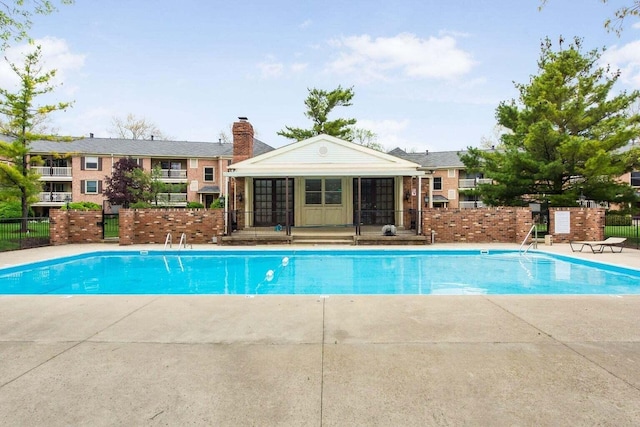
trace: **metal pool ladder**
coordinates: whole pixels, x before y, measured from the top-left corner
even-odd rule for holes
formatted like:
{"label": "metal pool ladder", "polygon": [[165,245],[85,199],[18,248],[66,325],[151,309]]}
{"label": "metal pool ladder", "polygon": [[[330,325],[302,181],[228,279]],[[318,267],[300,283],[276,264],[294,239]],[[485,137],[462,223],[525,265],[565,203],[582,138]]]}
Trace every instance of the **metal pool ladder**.
{"label": "metal pool ladder", "polygon": [[[534,224],[529,231],[520,246],[519,251],[522,254],[526,254],[529,249],[529,248],[534,247],[534,249],[537,249],[537,242],[538,238],[537,233],[537,229],[536,224]],[[534,234],[534,238],[532,242],[523,250],[523,248],[525,244],[533,232]]]}
{"label": "metal pool ladder", "polygon": [[[186,233],[182,233],[180,239],[178,249],[179,251],[183,246],[186,250],[187,244],[187,238]],[[167,233],[166,239],[165,240],[164,249],[165,251],[168,245],[170,249],[171,247],[172,249],[172,235],[171,233]],[[193,245],[191,244],[190,243],[191,249],[193,249]]]}

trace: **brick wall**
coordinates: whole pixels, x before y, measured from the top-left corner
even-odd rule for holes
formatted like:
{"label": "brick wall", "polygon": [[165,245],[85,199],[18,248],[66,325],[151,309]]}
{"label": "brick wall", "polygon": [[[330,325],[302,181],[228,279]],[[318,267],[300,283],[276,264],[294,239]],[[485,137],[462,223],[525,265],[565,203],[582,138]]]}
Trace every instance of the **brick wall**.
{"label": "brick wall", "polygon": [[119,221],[120,232],[119,237],[119,244],[124,245],[154,243],[164,244],[168,233],[171,233],[174,244],[179,244],[182,233],[185,233],[188,244],[196,244],[211,243],[214,236],[219,244],[224,231],[224,209],[121,209]]}
{"label": "brick wall", "polygon": [[102,218],[102,211],[69,211],[57,209],[52,209],[50,212],[50,241],[52,245],[60,245],[76,243],[96,243],[102,241],[102,228],[101,224]]}
{"label": "brick wall", "polygon": [[[567,243],[572,240],[584,240],[595,241],[604,240],[605,213],[605,209],[599,208],[551,208],[550,212],[551,220],[551,229],[549,230],[553,237],[554,242],[563,243]],[[555,234],[556,213],[560,211],[567,211],[570,213],[569,227],[569,234]]]}
{"label": "brick wall", "polygon": [[[527,227],[525,219],[526,215],[517,215],[517,211],[523,211],[527,213],[531,228],[531,212],[523,208],[497,208],[475,209],[441,209],[435,208],[423,210],[423,234],[429,236],[435,230],[435,243],[456,243],[460,242],[473,243],[514,243],[521,234],[523,229]],[[526,235],[527,229],[522,236],[522,239]]]}
{"label": "brick wall", "polygon": [[[525,239],[533,224],[531,213],[528,208],[516,208],[501,207],[497,208],[467,209],[424,209],[423,214],[423,234],[429,236],[434,230],[436,243],[520,243]],[[567,208],[552,208],[550,212],[551,220],[551,228],[549,232],[553,237],[553,241],[559,243],[567,243],[571,240],[604,240],[605,209]],[[569,221],[570,233],[566,234],[555,234],[555,216],[558,211],[570,211],[570,217]]]}

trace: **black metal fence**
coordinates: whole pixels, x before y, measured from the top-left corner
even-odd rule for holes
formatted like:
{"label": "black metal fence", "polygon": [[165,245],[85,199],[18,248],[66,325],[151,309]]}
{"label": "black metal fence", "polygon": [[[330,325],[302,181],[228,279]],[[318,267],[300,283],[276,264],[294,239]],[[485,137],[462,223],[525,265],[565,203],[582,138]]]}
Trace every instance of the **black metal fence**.
{"label": "black metal fence", "polygon": [[416,210],[411,209],[407,211],[381,210],[367,210],[355,211],[353,215],[353,222],[341,224],[327,224],[315,226],[295,224],[293,211],[264,210],[255,212],[251,211],[229,210],[227,220],[230,233],[239,230],[244,234],[260,235],[265,234],[282,233],[290,236],[293,228],[306,229],[321,228],[325,229],[332,228],[336,230],[352,231],[356,235],[360,235],[365,230],[380,230],[387,225],[398,225],[400,217],[404,225],[404,230],[417,233],[417,224],[419,220]]}
{"label": "black metal fence", "polygon": [[626,238],[625,246],[640,249],[640,216],[633,217],[628,215],[607,215],[605,222],[605,238],[612,237],[619,237]]}
{"label": "black metal fence", "polygon": [[0,219],[0,251],[17,250],[50,245],[50,227],[49,218],[45,217],[32,217],[26,218]]}

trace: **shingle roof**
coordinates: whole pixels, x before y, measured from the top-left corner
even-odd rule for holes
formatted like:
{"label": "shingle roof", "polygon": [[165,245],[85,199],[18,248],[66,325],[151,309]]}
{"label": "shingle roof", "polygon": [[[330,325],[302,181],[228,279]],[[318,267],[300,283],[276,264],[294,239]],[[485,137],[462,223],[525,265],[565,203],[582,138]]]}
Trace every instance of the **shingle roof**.
{"label": "shingle roof", "polygon": [[[187,156],[192,158],[233,157],[233,143],[209,142],[175,141],[161,140],[137,140],[113,138],[84,138],[67,142],[60,142],[39,140],[31,143],[31,153],[71,153],[101,155],[128,156],[137,157],[183,157]],[[254,138],[254,156],[274,150],[274,148]]]}
{"label": "shingle roof", "polygon": [[453,168],[465,168],[464,164],[460,159],[460,155],[465,154],[467,151],[454,151],[432,152],[410,153],[406,153],[403,149],[397,148],[387,153],[397,157],[417,163],[426,168],[442,169]]}

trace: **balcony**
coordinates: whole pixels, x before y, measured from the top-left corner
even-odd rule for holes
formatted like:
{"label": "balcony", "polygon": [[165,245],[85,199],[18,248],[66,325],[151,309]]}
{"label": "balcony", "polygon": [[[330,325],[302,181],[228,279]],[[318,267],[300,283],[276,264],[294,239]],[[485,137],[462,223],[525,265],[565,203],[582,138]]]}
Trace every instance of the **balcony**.
{"label": "balcony", "polygon": [[56,206],[60,206],[72,200],[72,192],[39,192],[39,198],[37,204],[52,204]]}
{"label": "balcony", "polygon": [[482,208],[486,207],[482,201],[459,201],[459,208],[462,209],[467,209]]}
{"label": "balcony", "polygon": [[160,179],[164,182],[187,182],[187,169],[161,169]]}
{"label": "balcony", "polygon": [[468,189],[475,188],[477,185],[482,184],[492,184],[493,181],[491,179],[481,178],[471,178],[469,179],[459,179],[459,183],[458,188],[461,189]]}
{"label": "balcony", "polygon": [[157,196],[157,204],[167,206],[185,206],[187,202],[187,193],[159,193]]}
{"label": "balcony", "polygon": [[72,175],[72,167],[60,167],[38,166],[31,168],[41,176],[41,180],[50,181],[71,181]]}

